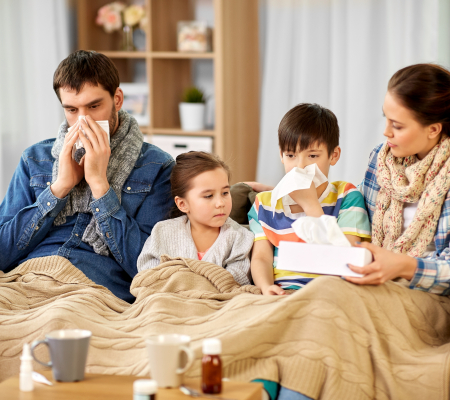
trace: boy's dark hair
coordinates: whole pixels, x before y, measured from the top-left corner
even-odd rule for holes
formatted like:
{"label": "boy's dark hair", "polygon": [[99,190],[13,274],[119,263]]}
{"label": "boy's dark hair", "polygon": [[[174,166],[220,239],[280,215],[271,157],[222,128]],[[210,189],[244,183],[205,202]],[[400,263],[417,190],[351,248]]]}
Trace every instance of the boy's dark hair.
{"label": "boy's dark hair", "polygon": [[[180,154],[176,158],[176,163],[172,170],[170,179],[171,187],[171,193],[174,200],[177,196],[183,198],[191,188],[192,179],[204,172],[211,171],[221,167],[227,174],[229,180],[231,175],[230,169],[226,163],[217,156],[212,154],[200,151],[191,151],[189,152]],[[185,214],[178,209],[176,204],[170,212],[170,218],[175,218]]]}
{"label": "boy's dark hair", "polygon": [[329,156],[339,144],[339,128],[337,119],[334,113],[318,104],[302,103],[294,107],[286,113],[280,123],[278,131],[279,145],[281,152],[293,152],[306,150],[315,144],[326,144]]}
{"label": "boy's dark hair", "polygon": [[96,86],[101,85],[113,97],[120,84],[119,74],[117,68],[109,58],[102,54],[92,51],[79,50],[71,54],[59,64],[54,74],[53,81],[53,89],[61,102],[59,90],[65,87],[76,90],[77,94],[80,92],[85,84],[90,84]]}

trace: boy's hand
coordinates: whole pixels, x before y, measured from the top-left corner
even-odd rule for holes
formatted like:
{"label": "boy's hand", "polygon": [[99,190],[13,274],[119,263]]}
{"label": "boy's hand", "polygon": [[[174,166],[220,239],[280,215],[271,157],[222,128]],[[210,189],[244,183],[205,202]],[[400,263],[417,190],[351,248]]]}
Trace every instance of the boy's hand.
{"label": "boy's hand", "polygon": [[304,211],[308,216],[315,217],[319,217],[324,214],[323,210],[319,202],[316,188],[313,181],[309,189],[304,189],[293,191],[289,195]]}
{"label": "boy's hand", "polygon": [[286,293],[283,289],[276,285],[272,285],[270,286],[269,286],[262,288],[261,289],[263,295],[286,295]]}

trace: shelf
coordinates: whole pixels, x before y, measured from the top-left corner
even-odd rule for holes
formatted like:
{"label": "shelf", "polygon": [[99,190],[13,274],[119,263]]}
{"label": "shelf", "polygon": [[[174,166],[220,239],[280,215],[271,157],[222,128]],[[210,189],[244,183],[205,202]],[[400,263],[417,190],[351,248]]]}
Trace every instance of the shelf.
{"label": "shelf", "polygon": [[159,51],[161,52],[152,52],[150,53],[152,58],[161,59],[214,59],[214,53],[212,52],[200,53],[178,52],[165,52]]}
{"label": "shelf", "polygon": [[139,126],[139,128],[144,135],[149,134],[150,134],[150,127],[148,126]]}
{"label": "shelf", "polygon": [[185,131],[179,128],[152,128],[147,130],[149,133],[154,134],[173,135],[194,136],[211,136],[211,137],[215,136],[215,130],[190,131]]}
{"label": "shelf", "polygon": [[101,53],[111,58],[122,58],[143,59],[149,57],[156,59],[214,59],[214,53],[212,52],[201,53],[177,52],[156,52],[134,51],[98,51]]}
{"label": "shelf", "polygon": [[125,58],[123,59],[129,58],[138,59],[142,59],[146,58],[149,54],[148,52],[140,51],[98,51],[101,53],[105,55],[110,58]]}

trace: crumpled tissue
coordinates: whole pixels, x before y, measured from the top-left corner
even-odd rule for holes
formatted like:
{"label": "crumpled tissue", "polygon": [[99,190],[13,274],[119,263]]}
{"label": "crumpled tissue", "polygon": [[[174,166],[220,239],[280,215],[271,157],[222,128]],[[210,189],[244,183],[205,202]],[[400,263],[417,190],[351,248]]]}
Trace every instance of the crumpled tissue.
{"label": "crumpled tissue", "polygon": [[271,207],[274,215],[277,201],[281,198],[286,197],[285,204],[292,205],[297,203],[288,195],[296,190],[309,189],[313,181],[315,188],[328,181],[327,177],[320,170],[316,163],[307,166],[303,169],[296,167],[286,174],[272,191],[271,200]]}
{"label": "crumpled tissue", "polygon": [[338,225],[335,216],[323,215],[318,218],[305,216],[298,219],[292,224],[293,229],[297,236],[309,244],[322,244],[345,247],[351,247],[350,243]]}
{"label": "crumpled tissue", "polygon": [[[72,150],[72,158],[80,165],[81,161],[84,156],[86,152],[84,148],[84,146],[80,139],[78,139],[75,143]],[[110,142],[109,122],[108,120],[105,120],[101,121],[94,121],[107,133],[108,139],[109,144]],[[78,118],[79,120],[83,119],[87,124],[86,118],[85,116],[79,116]],[[68,132],[72,131],[73,126],[68,128]],[[80,124],[80,129],[84,134],[85,132],[84,131]],[[86,134],[86,137],[88,137]]]}

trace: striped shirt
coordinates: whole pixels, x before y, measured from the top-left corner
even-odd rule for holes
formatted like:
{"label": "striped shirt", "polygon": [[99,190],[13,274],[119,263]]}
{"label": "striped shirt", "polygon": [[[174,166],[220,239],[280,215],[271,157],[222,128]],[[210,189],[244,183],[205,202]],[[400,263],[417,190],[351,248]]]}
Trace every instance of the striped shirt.
{"label": "striped shirt", "polygon": [[[450,238],[450,191],[449,191],[443,204],[434,239],[436,250],[426,258],[417,258],[418,264],[415,274],[409,284],[410,289],[416,289],[440,295],[450,295],[450,250],[449,246]],[[380,150],[384,143],[382,143],[373,150],[369,158],[369,164],[362,183],[358,188],[363,193],[369,216],[371,222],[375,211],[376,200],[380,187],[377,183],[376,175],[377,171],[377,157]]]}
{"label": "striped shirt", "polygon": [[[271,205],[271,191],[259,193],[256,197],[255,201],[248,215],[250,229],[255,235],[255,241],[264,240],[269,240],[274,248],[274,259],[273,263],[275,284],[287,289],[298,289],[306,284],[318,275],[281,270],[277,268],[278,247],[280,241],[305,242],[294,233],[292,224],[296,219],[307,215],[303,212],[292,213],[289,206],[281,198],[277,202],[274,214]],[[319,199],[325,215],[335,216],[339,226],[344,234],[353,235],[370,240],[370,225],[362,194],[350,183],[339,181],[329,184]]]}

